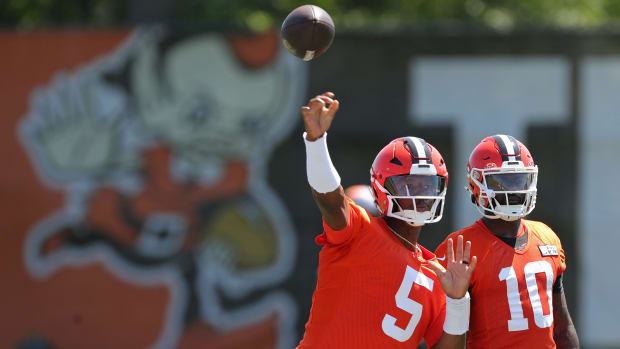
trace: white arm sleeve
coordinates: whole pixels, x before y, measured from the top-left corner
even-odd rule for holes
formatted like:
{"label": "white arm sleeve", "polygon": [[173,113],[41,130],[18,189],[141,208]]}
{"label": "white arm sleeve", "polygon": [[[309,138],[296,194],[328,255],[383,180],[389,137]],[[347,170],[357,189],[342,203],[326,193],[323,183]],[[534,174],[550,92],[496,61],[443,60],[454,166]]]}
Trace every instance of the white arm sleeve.
{"label": "white arm sleeve", "polygon": [[469,326],[470,306],[470,296],[468,291],[463,298],[457,299],[453,299],[446,296],[446,315],[443,328],[446,333],[453,335],[461,335],[468,331]]}
{"label": "white arm sleeve", "polygon": [[321,137],[314,141],[308,141],[306,137],[307,133],[303,132],[303,138],[305,143],[307,160],[306,162],[307,168],[307,176],[310,186],[317,192],[323,194],[336,190],[340,185],[341,180],[339,175],[332,163],[329,154],[326,141],[327,133],[326,133]]}

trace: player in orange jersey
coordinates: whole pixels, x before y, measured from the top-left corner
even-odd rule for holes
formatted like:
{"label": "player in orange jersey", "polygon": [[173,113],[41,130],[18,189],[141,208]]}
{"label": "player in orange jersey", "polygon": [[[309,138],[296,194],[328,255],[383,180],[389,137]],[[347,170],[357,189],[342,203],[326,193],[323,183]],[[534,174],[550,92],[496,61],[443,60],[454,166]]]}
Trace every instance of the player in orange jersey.
{"label": "player in orange jersey", "polygon": [[448,175],[444,161],[437,150],[421,138],[409,137],[395,139],[379,152],[371,168],[371,185],[381,216],[375,217],[346,197],[339,176],[331,162],[326,145],[326,134],[340,104],[330,91],[311,99],[301,110],[306,130],[304,136],[307,158],[307,174],[314,198],[322,214],[324,231],[316,240],[322,247],[319,258],[318,278],[309,319],[298,349],[321,348],[415,348],[423,338],[431,348],[464,348],[469,315],[469,299],[467,292],[470,277],[476,263],[476,257],[470,258],[470,243],[464,249],[462,237],[458,239],[456,253],[450,240],[447,270],[435,261],[434,255],[416,243],[422,225],[438,221],[442,215]]}
{"label": "player in orange jersey", "polygon": [[453,233],[437,248],[436,253],[440,262],[449,248],[449,239],[461,235],[472,242],[472,253],[479,257],[480,265],[470,280],[471,312],[468,348],[579,348],[579,341],[567,307],[562,285],[562,274],[566,267],[564,254],[559,237],[544,223],[522,219],[534,209],[537,191],[536,187],[538,170],[528,149],[520,142],[511,136],[497,135],[486,138],[473,149],[468,162],[468,178],[472,201],[483,217],[472,225]]}

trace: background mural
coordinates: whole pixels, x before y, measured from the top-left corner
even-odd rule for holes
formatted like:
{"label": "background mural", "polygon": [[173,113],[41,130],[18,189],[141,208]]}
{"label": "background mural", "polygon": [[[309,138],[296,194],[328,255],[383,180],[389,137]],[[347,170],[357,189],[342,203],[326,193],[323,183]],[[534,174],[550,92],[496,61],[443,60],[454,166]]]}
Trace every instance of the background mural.
{"label": "background mural", "polygon": [[[116,47],[74,67],[51,71],[51,79],[32,88],[28,111],[15,124],[21,144],[43,190],[54,191],[60,198],[47,212],[34,213],[20,236],[22,259],[17,261],[36,290],[58,281],[60,294],[45,291],[44,302],[52,308],[65,306],[54,298],[65,298],[78,309],[67,321],[71,331],[46,333],[46,326],[31,328],[30,321],[15,324],[17,338],[4,338],[7,347],[37,339],[53,347],[149,347],[159,348],[203,346],[229,348],[244,346],[267,348],[294,346],[297,307],[291,296],[278,285],[291,274],[296,248],[296,233],[284,205],[266,181],[265,164],[273,148],[289,133],[305,88],[305,67],[288,55],[282,55],[276,35],[236,38],[214,33],[178,34],[158,28],[145,28],[126,35]],[[95,288],[87,290],[87,304],[71,299],[75,281]],[[74,336],[73,331],[96,325],[101,336]],[[123,297],[135,295],[129,308],[123,308]],[[105,282],[105,278],[112,279],[126,290]],[[89,270],[98,268],[103,275],[96,276]],[[120,328],[138,327],[126,334]],[[60,274],[66,275],[67,281],[59,281]],[[82,279],[83,270],[89,279]]]}

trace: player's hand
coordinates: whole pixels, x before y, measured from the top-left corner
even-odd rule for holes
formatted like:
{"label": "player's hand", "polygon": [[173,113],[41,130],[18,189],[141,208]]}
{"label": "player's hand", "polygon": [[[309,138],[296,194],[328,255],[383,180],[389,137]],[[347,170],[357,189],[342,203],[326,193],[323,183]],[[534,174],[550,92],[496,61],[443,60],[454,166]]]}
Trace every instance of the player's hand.
{"label": "player's hand", "polygon": [[453,240],[448,238],[447,245],[447,270],[443,266],[433,260],[429,264],[438,277],[444,291],[448,297],[458,299],[464,297],[469,287],[469,282],[472,274],[476,266],[477,258],[475,255],[470,261],[471,241],[466,241],[465,248],[463,252],[463,236],[459,234],[456,251],[456,259],[453,247]]}
{"label": "player's hand", "polygon": [[339,107],[339,101],[334,99],[335,94],[331,92],[325,92],[324,94],[318,95],[310,100],[307,105],[301,107],[301,112],[303,117],[306,133],[307,133],[306,138],[309,141],[313,141],[321,137],[328,130]]}

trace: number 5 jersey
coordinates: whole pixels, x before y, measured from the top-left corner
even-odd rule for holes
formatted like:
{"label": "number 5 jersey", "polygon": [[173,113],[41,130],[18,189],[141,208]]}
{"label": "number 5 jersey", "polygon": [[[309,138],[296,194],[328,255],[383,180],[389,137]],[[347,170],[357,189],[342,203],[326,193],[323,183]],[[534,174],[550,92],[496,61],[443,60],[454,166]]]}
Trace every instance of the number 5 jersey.
{"label": "number 5 jersey", "polygon": [[458,235],[463,235],[465,241],[471,241],[471,254],[478,257],[477,266],[470,281],[471,309],[468,348],[556,348],[553,338],[553,284],[566,268],[564,252],[559,239],[549,227],[540,222],[522,220],[521,230],[515,241],[517,246],[511,245],[496,236],[480,220],[470,226],[449,235],[436,251],[437,259],[445,266],[447,239],[451,237],[455,241]]}
{"label": "number 5 jersey", "polygon": [[364,209],[349,201],[350,213],[348,226],[337,232],[324,223],[324,233],[317,237],[316,242],[323,247],[319,256],[318,278],[312,301],[312,307],[304,336],[297,349],[318,348],[322,349],[337,348],[415,348],[424,337],[429,347],[435,344],[442,334],[445,315],[445,295],[436,276],[428,266],[428,259],[435,259],[432,253],[422,248],[415,252],[408,250],[390,230],[383,218],[372,217]]}

